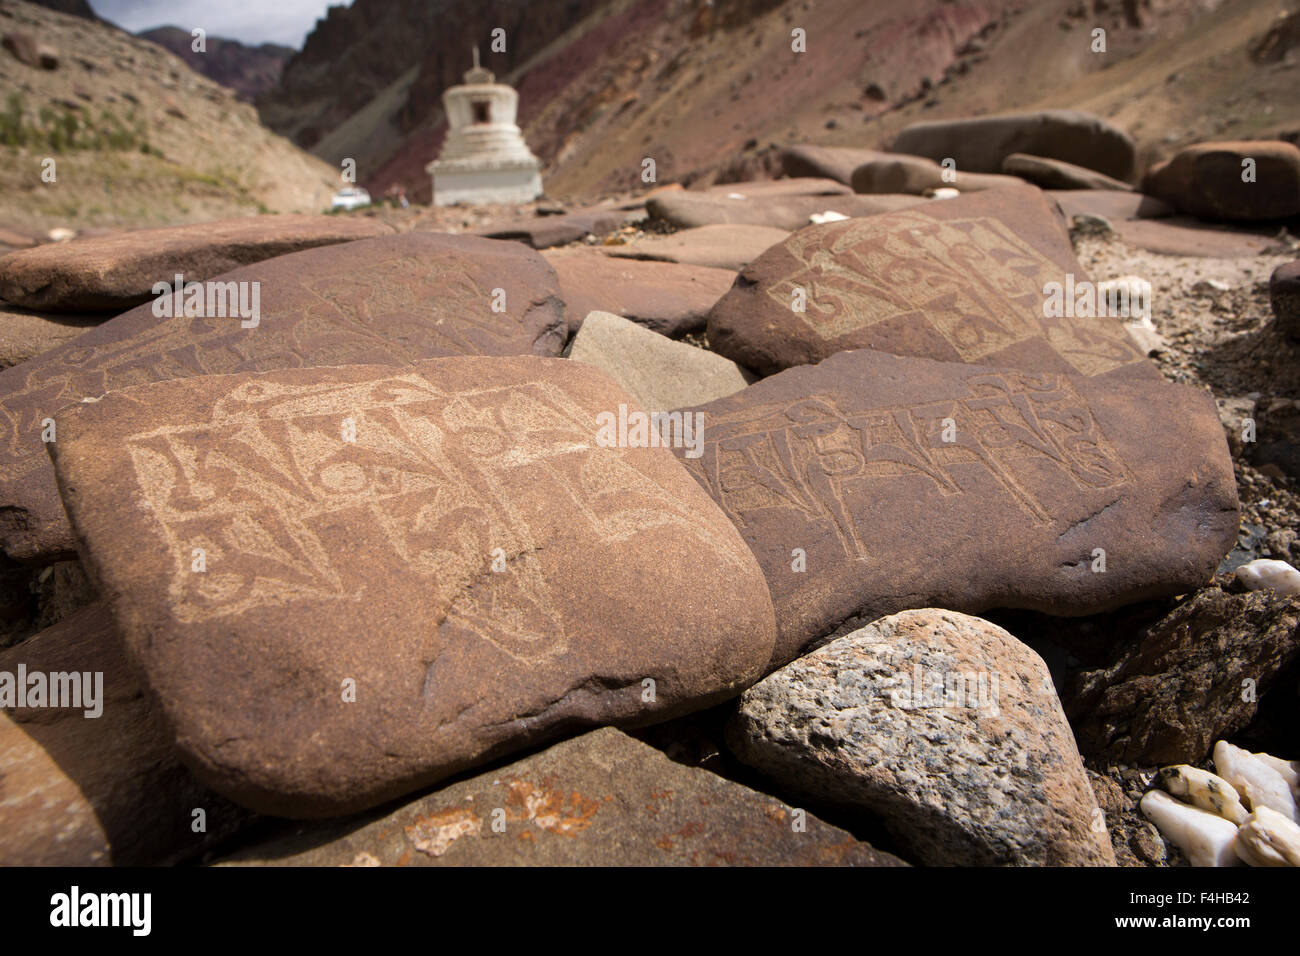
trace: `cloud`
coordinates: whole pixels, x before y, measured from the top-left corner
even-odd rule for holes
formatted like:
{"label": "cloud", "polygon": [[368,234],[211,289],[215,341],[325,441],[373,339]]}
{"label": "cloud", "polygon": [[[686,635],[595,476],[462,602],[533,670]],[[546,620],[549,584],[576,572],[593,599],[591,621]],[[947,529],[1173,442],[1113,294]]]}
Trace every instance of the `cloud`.
{"label": "cloud", "polygon": [[132,32],[170,24],[188,30],[201,26],[209,35],[236,39],[250,45],[272,42],[300,49],[306,36],[331,5],[350,5],[351,0],[252,0],[216,3],[210,0],[91,0],[91,5],[100,16]]}

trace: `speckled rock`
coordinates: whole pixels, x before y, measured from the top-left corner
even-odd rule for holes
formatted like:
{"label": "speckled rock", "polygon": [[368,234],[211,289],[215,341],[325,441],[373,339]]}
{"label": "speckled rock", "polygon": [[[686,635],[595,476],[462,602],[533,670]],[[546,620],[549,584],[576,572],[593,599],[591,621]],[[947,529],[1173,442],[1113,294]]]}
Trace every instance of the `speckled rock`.
{"label": "speckled rock", "polygon": [[1095,825],[1101,814],[1043,660],[1004,630],[978,618],[936,609],[922,609],[889,616],[829,643],[771,675],[745,692],[728,730],[728,741],[739,758],[797,793],[876,814],[904,848],[929,865],[1114,865],[1114,856],[1105,828]]}

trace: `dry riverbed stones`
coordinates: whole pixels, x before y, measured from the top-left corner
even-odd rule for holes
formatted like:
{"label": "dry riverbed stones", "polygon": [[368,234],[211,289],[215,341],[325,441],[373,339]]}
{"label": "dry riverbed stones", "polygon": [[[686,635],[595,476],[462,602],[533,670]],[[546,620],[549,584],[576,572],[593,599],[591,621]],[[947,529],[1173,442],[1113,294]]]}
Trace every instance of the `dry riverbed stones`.
{"label": "dry riverbed stones", "polygon": [[1107,380],[927,361],[859,349],[770,377],[737,394],[697,407],[704,441],[699,456],[681,459],[738,527],[766,574],[781,631],[772,665],[777,667],[850,618],[869,619],[919,605],[974,612],[1002,606],[1069,615],[1095,613],[1146,598],[1183,593],[1204,585],[1237,538],[1238,504],[1231,460],[1216,408],[1210,395],[1155,379]]}
{"label": "dry riverbed stones", "polygon": [[[1055,206],[1033,187],[987,191],[866,218],[807,227],[767,250],[742,271],[731,290],[710,311],[708,339],[714,350],[761,374],[818,361],[845,349],[866,348],[945,361],[997,365],[1041,372],[1157,378],[1159,373],[1130,342],[1117,318],[1079,314],[1074,295],[1065,309],[1066,290],[1088,280],[1076,261],[1065,224]],[[1060,310],[1049,304],[1048,283],[1062,289]]]}
{"label": "dry riverbed stones", "polygon": [[[540,255],[516,243],[430,233],[414,233],[309,250],[240,269],[198,287],[206,295],[182,299],[198,307],[180,318],[159,317],[155,302],[140,306],[37,358],[0,373],[0,552],[19,561],[37,562],[72,553],[74,547],[49,469],[46,445],[59,439],[58,419],[68,407],[128,385],[211,374],[355,363],[406,365],[419,359],[450,355],[560,354],[565,338],[563,307],[555,274]],[[252,306],[256,294],[259,315],[249,320],[212,306],[218,284]]]}
{"label": "dry riverbed stones", "polygon": [[900,866],[903,862],[800,810],[711,773],[672,762],[660,752],[612,728],[602,728],[506,766],[455,784],[359,827],[354,824],[318,824],[237,854],[229,864],[285,866],[655,866],[678,865],[701,866]]}
{"label": "dry riverbed stones", "polygon": [[724,700],[760,676],[775,643],[772,605],[761,572],[737,531],[666,449],[622,444],[609,422],[641,410],[604,374],[581,362],[527,358],[454,358],[389,367],[360,366],[193,378],[122,389],[67,413],[52,449],[61,493],[85,562],[174,730],[177,744],[202,781],[248,807],[284,817],[326,816],[373,806],[505,753],[588,725],[649,723]]}
{"label": "dry riverbed stones", "polygon": [[983,620],[943,610],[922,609],[889,616],[834,641],[765,678],[743,694],[727,737],[738,757],[796,793],[878,815],[895,838],[921,862],[934,865],[1115,865],[1109,838],[1045,663],[1009,633]]}

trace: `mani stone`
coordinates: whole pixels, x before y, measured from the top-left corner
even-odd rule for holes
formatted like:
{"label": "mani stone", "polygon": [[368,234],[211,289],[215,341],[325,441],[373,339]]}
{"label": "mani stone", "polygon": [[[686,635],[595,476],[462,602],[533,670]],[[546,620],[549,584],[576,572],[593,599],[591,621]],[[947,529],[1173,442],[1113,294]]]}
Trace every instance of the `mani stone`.
{"label": "mani stone", "polygon": [[[1214,586],[1200,591],[1132,639],[1112,663],[1074,676],[1064,702],[1082,752],[1111,761],[1148,766],[1204,761],[1216,741],[1243,731],[1257,715],[1258,701],[1300,656],[1300,603],[1268,591],[1233,594]],[[1253,694],[1242,694],[1245,685],[1254,688]]]}
{"label": "mani stone", "polygon": [[1300,259],[1277,267],[1271,275],[1269,283],[1270,303],[1279,329],[1290,339],[1300,339]]}
{"label": "mani stone", "polygon": [[745,692],[728,728],[728,743],[739,758],[795,793],[878,816],[903,849],[927,865],[1116,865],[1105,825],[1094,826],[1101,814],[1043,659],[1003,629],[980,619],[939,609],[921,609],[887,616],[828,644],[776,672]]}
{"label": "mani stone", "polygon": [[478,51],[474,49],[474,67],[464,74],[465,83],[445,89],[442,97],[448,130],[439,158],[427,166],[426,171],[432,174],[434,204],[440,206],[458,204],[524,204],[542,195],[540,161],[531,153],[516,122],[518,93],[508,85],[495,83],[493,73],[479,66]]}
{"label": "mani stone", "polygon": [[569,329],[575,333],[587,315],[594,311],[610,312],[628,319],[666,336],[679,337],[687,333],[703,330],[709,309],[731,286],[735,274],[727,270],[647,260],[615,259],[593,250],[558,250],[545,253],[545,257],[557,274]]}
{"label": "mani stone", "polygon": [[762,226],[794,231],[809,224],[812,215],[833,211],[847,218],[865,217],[926,202],[919,195],[880,195],[866,196],[844,195],[778,195],[731,198],[727,194],[682,192],[664,193],[647,201],[647,211],[651,218],[683,229],[722,224]]}
{"label": "mani stone", "polygon": [[1300,213],[1300,148],[1285,141],[1202,142],[1181,150],[1170,159],[1149,169],[1143,180],[1143,191],[1167,201],[1184,213],[1204,219],[1231,221],[1264,221],[1285,219]]}
{"label": "mani stone", "polygon": [[[12,307],[0,301],[0,370],[19,364],[83,334],[105,320],[104,315],[82,315],[48,314]],[[728,288],[732,277],[728,273]]]}
{"label": "mani stone", "polygon": [[796,808],[708,771],[675,763],[653,748],[609,727],[558,744],[507,766],[461,781],[357,827],[355,823],[317,823],[241,852],[220,865],[319,866],[902,866],[903,862],[808,814],[804,831],[795,830]]}
{"label": "mani stone", "polygon": [[980,173],[1001,173],[1006,156],[1022,153],[1073,163],[1123,181],[1133,179],[1136,163],[1136,149],[1133,141],[1128,135],[1097,116],[1075,110],[1044,110],[1033,112],[916,123],[901,131],[892,144],[892,151],[928,157],[940,163],[945,158],[955,159],[956,169]]}
{"label": "mani stone", "polygon": [[753,378],[733,362],[701,348],[672,340],[621,317],[604,312],[596,311],[588,314],[570,349],[569,359],[598,367],[630,394],[644,410],[663,412],[704,403],[733,394],[746,387]]}
{"label": "mani stone", "polygon": [[[61,438],[58,417],[69,407],[128,385],[208,374],[258,371],[317,365],[372,364],[405,365],[423,358],[469,354],[560,354],[566,336],[556,275],[540,255],[514,243],[432,233],[413,233],[309,250],[235,270],[213,281],[260,284],[260,322],[245,329],[240,318],[156,317],[151,302],[110,320],[75,340],[0,374],[0,420],[6,426],[0,451],[0,551],[15,560],[44,563],[75,551],[44,448],[49,419],[55,422],[54,440]],[[498,301],[506,311],[492,311]]]}
{"label": "mani stone", "polygon": [[1086,280],[1058,209],[1035,188],[990,190],[867,218],[806,227],[751,261],[709,315],[708,339],[713,350],[761,374],[816,362],[843,350],[866,348],[945,361],[1008,366],[1033,371],[1158,378],[1160,374],[1133,345],[1115,319],[1078,316],[1046,317],[1046,284]]}
{"label": "mani stone", "polygon": [[1004,158],[1002,172],[1031,182],[1045,189],[1134,191],[1134,186],[1096,171],[1061,160],[1021,153],[1014,153]]}
{"label": "mani stone", "polygon": [[636,447],[603,421],[637,405],[603,373],[576,361],[524,357],[451,358],[391,367],[357,366],[194,378],[123,389],[68,413],[50,450],[88,574],[99,586],[198,778],[238,803],[280,817],[320,817],[362,810],[518,749],[588,726],[650,724],[726,700],[759,676],[775,641],[773,610],[760,569],[734,527],[664,447]]}
{"label": "mani stone", "polygon": [[153,286],[160,281],[172,285],[177,274],[183,275],[185,282],[207,280],[240,267],[301,250],[394,233],[393,227],[372,219],[301,215],[269,215],[161,228],[136,230],[37,246],[0,257],[0,299],[31,309],[62,312],[120,312],[155,298]]}
{"label": "mani stone", "polygon": [[993,188],[1026,187],[1026,182],[1014,176],[991,173],[978,173],[955,169],[949,174],[950,180],[944,178],[945,169],[932,160],[916,156],[884,154],[854,169],[851,181],[854,191],[861,194],[904,194],[919,195],[938,188],[954,188],[961,192],[975,192]]}
{"label": "mani stone", "polygon": [[[201,786],[180,764],[161,714],[127,662],[105,605],[92,604],[21,644],[0,652],[0,672],[17,677],[21,665],[30,682],[31,675],[102,673],[101,716],[87,718],[85,706],[69,708],[29,707],[0,711],[0,866],[164,865],[194,858],[251,822],[252,815]],[[199,818],[205,828],[194,829]]]}
{"label": "mani stone", "polygon": [[1237,538],[1238,506],[1232,465],[1214,402],[1207,393],[1145,377],[1123,382],[934,362],[862,350],[838,354],[815,366],[791,369],[702,407],[703,455],[682,460],[741,531],[765,572],[776,609],[779,635],[772,666],[779,666],[843,623],[931,605],[975,614],[992,608],[1022,608],[1060,615],[1092,614],[1153,597],[1185,593],[1204,585]]}
{"label": "mani stone", "polygon": [[603,251],[614,257],[665,261],[737,271],[791,234],[787,231],[770,227],[720,224],[688,229],[666,236],[653,236],[622,246],[603,247]]}

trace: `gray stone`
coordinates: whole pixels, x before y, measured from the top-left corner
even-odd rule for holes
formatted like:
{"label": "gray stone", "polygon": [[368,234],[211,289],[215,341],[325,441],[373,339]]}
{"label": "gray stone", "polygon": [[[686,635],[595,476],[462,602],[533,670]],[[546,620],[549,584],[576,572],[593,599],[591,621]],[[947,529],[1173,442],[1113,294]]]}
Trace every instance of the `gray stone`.
{"label": "gray stone", "polygon": [[738,392],[753,380],[739,365],[712,352],[670,339],[611,313],[595,311],[588,314],[571,347],[568,358],[598,367],[625,389],[647,411],[666,411],[703,403]]}
{"label": "gray stone", "polygon": [[796,793],[878,815],[898,842],[921,862],[933,865],[1114,865],[1113,851],[1093,793],[1045,664],[1033,651],[990,622],[943,610],[921,609],[886,617],[832,642],[772,674],[745,692],[728,730],[728,741],[739,758]]}

